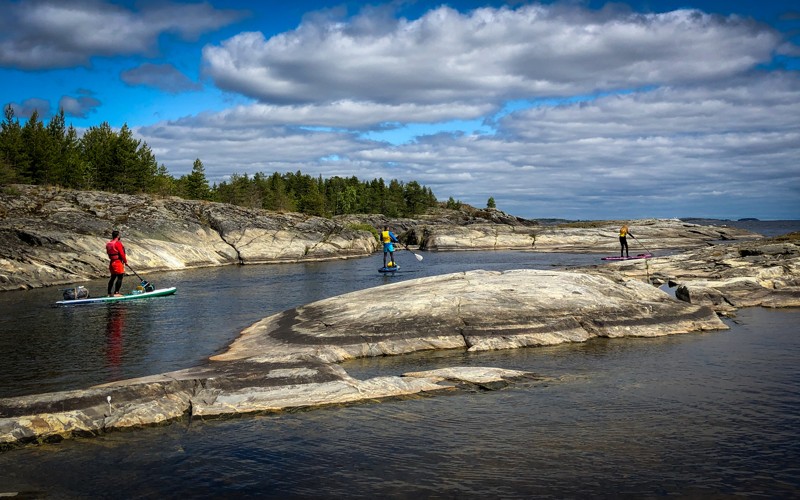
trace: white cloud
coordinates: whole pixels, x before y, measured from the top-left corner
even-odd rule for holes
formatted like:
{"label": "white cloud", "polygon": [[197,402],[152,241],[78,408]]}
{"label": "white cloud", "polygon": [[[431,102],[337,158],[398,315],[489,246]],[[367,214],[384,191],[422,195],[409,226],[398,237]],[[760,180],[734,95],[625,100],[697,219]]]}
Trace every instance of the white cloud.
{"label": "white cloud", "polygon": [[71,67],[77,65],[88,65],[92,56],[155,55],[159,35],[166,33],[175,34],[185,39],[193,39],[203,32],[220,28],[242,17],[243,13],[226,10],[217,10],[207,3],[188,5],[175,3],[145,4],[137,12],[102,0],[84,0],[65,2],[53,0],[23,0],[18,2],[0,2],[3,15],[0,21],[0,66],[31,70]]}
{"label": "white cloud", "polygon": [[[415,180],[431,187],[440,200],[452,197],[480,206],[492,195],[500,208],[527,217],[615,218],[657,216],[667,217],[700,215],[737,216],[725,210],[749,210],[800,215],[800,169],[796,160],[800,155],[800,79],[795,72],[741,78],[721,86],[666,87],[645,92],[611,95],[591,101],[517,111],[499,120],[496,135],[443,134],[421,137],[413,143],[398,146],[361,139],[351,132],[322,132],[275,126],[270,119],[261,127],[250,121],[244,128],[236,128],[225,113],[140,129],[139,133],[155,150],[159,160],[181,173],[189,173],[194,157],[202,158],[208,177],[219,180],[232,173],[301,171],[313,175]],[[738,216],[760,216],[752,211]]]}
{"label": "white cloud", "polygon": [[13,109],[15,117],[18,119],[29,119],[35,111],[37,113],[40,122],[49,117],[51,110],[51,106],[49,102],[43,99],[36,98],[25,99],[22,103],[8,103],[3,107],[9,106]]}
{"label": "white cloud", "polygon": [[[243,33],[204,50],[205,73],[220,87],[258,100],[253,103],[140,128],[137,132],[176,176],[190,172],[193,160],[200,157],[212,182],[234,173],[302,171],[311,175],[416,180],[430,187],[440,199],[455,198],[481,207],[491,195],[501,209],[526,217],[613,218],[692,216],[778,216],[800,218],[800,78],[797,71],[768,70],[773,54],[790,52],[780,34],[767,26],[743,18],[711,16],[690,9],[648,16],[614,8],[592,11],[572,6],[549,7],[536,4],[518,8],[482,9],[464,14],[443,6],[415,20],[395,20],[382,9],[368,9],[352,20],[335,20],[322,14],[307,17],[299,28],[267,39],[260,33]],[[476,123],[483,119],[487,125],[479,135],[466,130],[423,135],[401,145],[364,138],[381,136],[368,133],[409,123],[436,125],[462,119]],[[510,99],[533,104],[501,112]]]}
{"label": "white cloud", "polygon": [[155,87],[172,94],[188,91],[199,90],[203,87],[197,83],[192,81],[171,64],[160,64],[144,63],[144,64],[122,72],[120,76],[123,81],[129,85],[141,85]]}
{"label": "white cloud", "polygon": [[92,97],[91,93],[83,92],[83,95],[76,97],[63,95],[59,101],[59,109],[63,109],[66,116],[85,117],[97,108],[102,103],[97,99]]}
{"label": "white cloud", "polygon": [[174,121],[177,126],[224,126],[230,128],[240,128],[286,126],[324,127],[357,130],[391,128],[404,123],[433,123],[455,119],[467,120],[479,118],[495,111],[495,107],[488,104],[453,103],[432,105],[406,104],[377,104],[368,102],[339,101],[320,105],[285,105],[255,104],[241,105],[219,112],[212,113],[208,112]]}
{"label": "white cloud", "polygon": [[561,96],[651,85],[672,85],[730,77],[769,60],[782,42],[780,35],[764,25],[733,17],[723,18],[691,10],[649,15],[630,13],[618,14],[574,8],[554,8],[536,4],[512,9],[482,8],[466,14],[442,6],[415,20],[399,19],[389,23],[383,15],[368,20],[375,10],[369,10],[348,23],[317,16],[308,19],[296,30],[267,38],[259,32],[242,33],[219,44],[204,47],[205,72],[221,88],[243,94],[267,103],[319,103],[347,100],[388,103],[497,102],[502,100],[543,96]]}

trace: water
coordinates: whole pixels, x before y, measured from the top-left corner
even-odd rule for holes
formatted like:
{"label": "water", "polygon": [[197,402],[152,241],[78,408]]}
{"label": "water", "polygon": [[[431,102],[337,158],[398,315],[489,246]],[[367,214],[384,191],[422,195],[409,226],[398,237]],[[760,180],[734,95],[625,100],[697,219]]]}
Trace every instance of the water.
{"label": "water", "polygon": [[552,379],[496,392],[429,397],[221,421],[198,422],[20,449],[0,455],[0,490],[64,496],[161,498],[170,497],[361,498],[383,496],[394,498],[477,498],[586,497],[642,498],[667,496],[792,498],[800,492],[800,339],[797,329],[800,311],[741,310],[732,330],[652,339],[601,339],[583,344],[476,354],[442,352],[353,362],[346,366],[353,374],[397,374],[407,370],[454,365],[485,365],[530,370]]}
{"label": "water", "polygon": [[704,225],[725,226],[748,230],[762,235],[766,237],[772,237],[800,230],[797,220],[770,220],[766,221],[756,220],[732,220],[710,219],[703,219],[685,218],[681,220],[691,223]]}
{"label": "water", "polygon": [[[343,366],[358,378],[451,366],[493,366],[531,371],[546,377],[544,381],[517,385],[506,390],[368,403],[223,421],[196,422],[23,448],[0,454],[0,493],[19,492],[28,497],[157,498],[193,497],[338,498],[546,498],[585,497],[646,498],[667,496],[717,498],[732,496],[790,498],[800,494],[800,310],[741,309],[728,331],[699,333],[652,339],[599,339],[581,344],[470,354],[459,350],[352,361]],[[144,302],[75,308],[45,306],[58,298],[55,289],[0,294],[0,388],[7,395],[62,389],[188,367],[225,348],[241,329],[268,314],[325,297],[398,280],[469,269],[547,268],[598,263],[597,257],[516,252],[425,253],[422,264],[401,251],[401,272],[392,278],[377,275],[381,257],[313,264],[235,267],[147,275],[157,286],[179,286],[178,296]],[[102,281],[88,285],[93,290],[105,287]]]}
{"label": "water", "polygon": [[[159,287],[178,286],[176,296],[131,302],[64,307],[52,306],[62,295],[58,288],[0,293],[0,397],[4,397],[81,388],[96,384],[176,370],[199,364],[210,356],[226,349],[243,329],[266,316],[307,303],[348,292],[406,279],[475,269],[502,270],[521,268],[551,269],[555,266],[577,266],[599,263],[596,255],[551,254],[530,252],[480,252],[424,253],[422,262],[418,262],[409,251],[396,253],[402,269],[393,276],[378,275],[377,270],[382,264],[382,254],[354,260],[296,264],[221,267],[179,272],[154,273],[141,276]],[[104,293],[107,280],[97,280],[84,285],[96,296]],[[123,287],[134,287],[139,281],[131,276],[125,278]],[[397,297],[398,307],[402,306],[403,297]]]}

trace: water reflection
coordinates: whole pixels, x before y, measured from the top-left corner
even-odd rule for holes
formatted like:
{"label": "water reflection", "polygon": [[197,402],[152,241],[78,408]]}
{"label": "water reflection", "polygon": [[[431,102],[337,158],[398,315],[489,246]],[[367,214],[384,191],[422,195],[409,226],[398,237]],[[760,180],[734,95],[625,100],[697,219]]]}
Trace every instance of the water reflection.
{"label": "water reflection", "polygon": [[106,329],[106,356],[107,366],[111,371],[112,378],[121,378],[121,369],[123,358],[123,333],[127,311],[125,307],[114,307],[112,306],[107,308],[106,314],[107,318]]}
{"label": "water reflection", "polygon": [[359,376],[393,375],[416,369],[458,365],[495,366],[533,371],[552,378],[542,383],[520,384],[501,391],[466,393],[352,405],[231,420],[194,422],[21,449],[0,454],[0,491],[43,492],[53,498],[113,496],[144,498],[377,498],[743,498],[795,498],[800,490],[800,427],[796,424],[800,405],[799,310],[741,310],[730,331],[698,333],[651,339],[599,339],[588,343],[475,353],[458,350],[359,360],[347,364],[348,371]]}
{"label": "water reflection", "polygon": [[[224,351],[242,330],[264,317],[297,306],[336,295],[414,278],[478,269],[501,270],[525,268],[548,269],[559,266],[585,265],[598,262],[596,255],[542,254],[534,252],[488,252],[426,253],[423,262],[417,262],[409,252],[397,255],[402,270],[390,277],[377,273],[383,257],[380,253],[363,259],[271,265],[231,266],[147,274],[144,278],[160,287],[176,286],[179,292],[174,296],[123,303],[62,307],[51,306],[60,297],[60,287],[0,294],[0,397],[82,388],[99,383],[172,371],[200,364],[213,354]],[[107,279],[99,279],[84,284],[95,296],[107,286]]]}

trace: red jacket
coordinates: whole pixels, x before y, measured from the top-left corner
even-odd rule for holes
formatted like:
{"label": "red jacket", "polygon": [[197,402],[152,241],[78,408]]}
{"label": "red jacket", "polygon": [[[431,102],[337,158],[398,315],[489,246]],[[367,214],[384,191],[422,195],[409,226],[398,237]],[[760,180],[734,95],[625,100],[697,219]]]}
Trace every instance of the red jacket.
{"label": "red jacket", "polygon": [[112,273],[120,274],[124,274],[124,264],[127,264],[127,260],[124,247],[119,239],[110,240],[106,245],[106,250],[110,260],[110,264],[109,268]]}

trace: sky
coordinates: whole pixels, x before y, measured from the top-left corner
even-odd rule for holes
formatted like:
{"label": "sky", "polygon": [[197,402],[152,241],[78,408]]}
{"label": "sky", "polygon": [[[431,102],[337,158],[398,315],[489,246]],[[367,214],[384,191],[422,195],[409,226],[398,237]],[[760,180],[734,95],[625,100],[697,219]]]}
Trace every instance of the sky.
{"label": "sky", "polygon": [[366,2],[313,0],[274,1],[214,0],[203,1],[0,0],[0,100],[24,123],[35,109],[46,123],[60,108],[79,132],[106,122],[116,130],[127,124],[175,178],[189,173],[196,158],[202,160],[209,183],[220,183],[234,174],[301,172],[312,176],[415,181],[431,188],[440,201],[454,199],[481,208],[493,197],[498,209],[522,217],[596,220],[686,217],[800,219],[800,3],[793,1],[710,0],[548,1],[451,1],[405,0]]}

